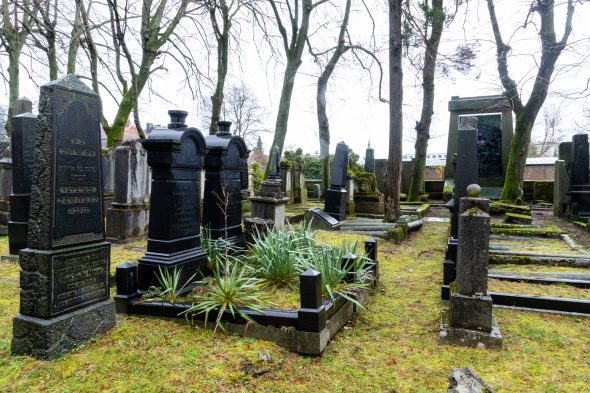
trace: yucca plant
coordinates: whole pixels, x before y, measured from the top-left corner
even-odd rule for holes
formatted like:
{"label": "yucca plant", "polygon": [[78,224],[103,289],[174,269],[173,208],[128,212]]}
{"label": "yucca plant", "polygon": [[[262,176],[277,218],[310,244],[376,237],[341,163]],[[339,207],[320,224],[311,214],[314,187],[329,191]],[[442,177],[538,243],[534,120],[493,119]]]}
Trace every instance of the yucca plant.
{"label": "yucca plant", "polygon": [[181,277],[182,267],[178,270],[175,266],[173,270],[163,268],[159,265],[158,270],[160,271],[156,274],[156,278],[159,283],[162,290],[159,294],[159,297],[172,303],[175,303],[179,296],[186,286],[190,284],[195,277],[196,273],[191,276],[182,286],[180,281]]}
{"label": "yucca plant", "polygon": [[322,294],[334,299],[336,293],[362,308],[362,304],[355,298],[359,291],[369,288],[367,284],[360,281],[346,282],[346,278],[353,269],[357,275],[363,275],[368,274],[365,266],[358,266],[356,260],[344,265],[342,263],[343,258],[349,251],[346,245],[339,248],[325,247],[316,247],[311,253],[304,258],[299,257],[299,263],[303,269],[311,268],[321,273],[321,280]]}
{"label": "yucca plant", "polygon": [[281,286],[285,285],[290,287],[294,287],[301,270],[297,260],[298,253],[296,244],[299,240],[295,233],[284,231],[278,231],[276,232],[269,232],[262,236],[256,234],[253,238],[253,243],[251,247],[251,254],[249,258],[250,265],[253,267],[255,275],[264,279],[270,284]]}
{"label": "yucca plant", "polygon": [[209,228],[203,228],[201,232],[201,246],[205,252],[207,256],[208,260],[208,266],[210,270],[214,270],[219,263],[223,263],[229,255],[235,255],[234,251],[230,244],[228,244],[225,240],[221,238],[217,239],[211,239],[211,233]]}
{"label": "yucca plant", "polygon": [[209,319],[209,313],[217,308],[216,324],[215,331],[218,327],[225,331],[225,329],[221,321],[224,311],[229,310],[234,317],[236,313],[249,322],[255,322],[247,314],[243,313],[241,309],[248,309],[263,313],[260,307],[261,301],[257,295],[263,280],[248,275],[248,268],[244,265],[237,263],[232,263],[226,258],[225,265],[225,270],[222,275],[219,262],[213,272],[213,279],[211,291],[201,295],[197,295],[193,297],[193,306],[183,312],[187,319],[191,316],[205,313],[205,327]]}

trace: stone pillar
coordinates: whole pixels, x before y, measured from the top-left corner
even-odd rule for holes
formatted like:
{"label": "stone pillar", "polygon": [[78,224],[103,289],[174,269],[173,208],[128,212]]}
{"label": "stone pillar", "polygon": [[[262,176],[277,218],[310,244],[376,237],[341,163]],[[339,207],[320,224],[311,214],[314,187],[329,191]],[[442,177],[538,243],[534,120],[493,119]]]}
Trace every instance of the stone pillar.
{"label": "stone pillar", "polygon": [[31,181],[34,157],[33,159],[37,122],[37,116],[30,113],[26,113],[12,117],[12,131],[11,135],[13,168],[12,177],[13,194],[10,195],[10,203],[11,207],[10,220],[8,224],[9,244],[9,250],[10,254],[18,256],[18,252],[26,247],[28,228],[30,198],[31,190]]}
{"label": "stone pillar", "polygon": [[294,203],[294,198],[292,190],[292,168],[287,164],[281,163],[280,167],[281,179],[282,180],[281,185],[281,189],[284,195],[288,198],[288,205]]}
{"label": "stone pillar", "polygon": [[449,312],[449,327],[447,331],[441,333],[441,340],[446,343],[480,347],[501,347],[502,339],[497,326],[492,316],[492,300],[488,292],[488,256],[490,229],[489,200],[479,197],[481,189],[478,185],[472,183],[467,189],[468,196],[461,198],[459,213],[459,232],[457,256],[456,285],[451,285]]}
{"label": "stone pillar", "polygon": [[[145,255],[139,259],[138,270],[138,289],[145,290],[156,283],[155,275],[160,269],[173,270],[181,271],[180,281],[183,286],[190,277],[199,272],[207,274],[207,258],[200,244],[200,174],[203,163],[203,156],[206,150],[205,141],[199,130],[187,127],[184,121],[188,113],[184,111],[170,110],[171,121],[167,128],[155,128],[152,132],[150,138],[141,142],[144,149],[148,151],[147,159],[152,171],[152,191],[150,195],[149,225],[147,251]],[[185,290],[189,290],[195,285],[187,285]]]}
{"label": "stone pillar", "polygon": [[364,171],[367,172],[375,174],[375,161],[374,150],[371,146],[370,141],[366,150],[365,158]]}
{"label": "stone pillar", "polygon": [[103,185],[104,211],[107,211],[113,201],[114,195],[115,173],[115,148],[102,150],[102,156],[101,161],[103,177]]}
{"label": "stone pillar", "polygon": [[52,359],[62,355],[115,325],[115,306],[110,297],[109,273],[110,269],[110,244],[104,241],[104,219],[101,182],[100,143],[100,127],[101,105],[99,96],[72,74],[41,87],[38,123],[34,156],[30,204],[31,216],[29,220],[27,248],[20,251],[20,313],[13,319],[13,335],[11,351],[13,355],[29,355],[42,359]]}
{"label": "stone pillar", "polygon": [[567,170],[567,166],[565,161],[561,160],[557,160],[555,163],[554,172],[554,216],[561,216],[567,213],[568,198],[567,195],[570,189],[570,179]]}
{"label": "stone pillar", "polygon": [[140,140],[125,141],[122,146],[118,146],[115,151],[115,182],[114,199],[106,215],[106,237],[115,240],[125,240],[146,235],[148,230],[149,216],[149,198],[147,182],[149,177],[149,168],[147,162],[147,152],[142,146]]}
{"label": "stone pillar", "polygon": [[345,188],[345,184],[348,173],[348,146],[343,142],[337,143],[336,151],[332,167],[332,171],[330,181],[330,188],[325,193],[325,204],[324,211],[337,220],[342,221],[346,219],[346,213],[347,193]]}
{"label": "stone pillar", "polygon": [[[2,157],[0,160],[0,235],[4,235],[8,234],[8,224],[10,220],[10,196],[12,192],[12,159],[9,157]],[[10,148],[5,152],[10,155]]]}

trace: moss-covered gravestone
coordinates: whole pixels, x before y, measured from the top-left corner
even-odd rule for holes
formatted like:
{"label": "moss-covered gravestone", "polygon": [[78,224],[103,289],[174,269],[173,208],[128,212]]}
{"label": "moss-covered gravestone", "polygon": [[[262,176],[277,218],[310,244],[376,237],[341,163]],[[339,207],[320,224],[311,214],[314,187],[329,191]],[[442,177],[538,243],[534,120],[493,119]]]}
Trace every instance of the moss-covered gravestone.
{"label": "moss-covered gravestone", "polygon": [[20,252],[20,314],[13,319],[12,354],[47,359],[58,357],[115,325],[115,308],[109,294],[110,243],[104,241],[104,220],[101,187],[100,98],[72,74],[41,87],[35,147],[28,231],[28,247]]}

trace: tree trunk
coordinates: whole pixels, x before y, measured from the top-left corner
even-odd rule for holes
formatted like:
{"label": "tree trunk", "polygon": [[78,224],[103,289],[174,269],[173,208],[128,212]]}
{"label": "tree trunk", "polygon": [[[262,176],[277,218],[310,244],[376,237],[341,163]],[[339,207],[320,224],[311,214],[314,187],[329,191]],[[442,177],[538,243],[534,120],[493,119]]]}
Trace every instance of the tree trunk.
{"label": "tree trunk", "polygon": [[421,117],[415,128],[417,136],[415,144],[415,158],[413,171],[408,196],[408,201],[419,201],[421,195],[424,194],[424,177],[428,144],[430,136],[429,132],[432,120],[434,100],[434,81],[439,44],[444,26],[445,17],[443,7],[443,0],[432,0],[432,26],[430,38],[425,43],[426,46],[424,55],[423,78],[423,96]]}
{"label": "tree trunk", "polygon": [[[288,59],[283,82],[275,127],[275,131],[270,152],[276,145],[279,149],[279,156],[282,155],[284,143],[287,131],[291,100],[294,87],[295,76],[301,63],[300,57],[293,59],[294,55],[288,58]],[[265,173],[265,178],[268,177],[269,166],[267,166]]]}
{"label": "tree trunk", "polygon": [[76,66],[76,61],[78,52],[80,45],[80,36],[82,32],[81,22],[81,16],[80,7],[84,6],[81,0],[76,2],[76,12],[72,30],[70,40],[68,51],[67,74],[75,74]]}
{"label": "tree trunk", "polygon": [[[217,123],[221,118],[221,113],[224,97],[224,90],[225,82],[228,70],[229,33],[231,23],[229,14],[229,10],[223,2],[221,5],[221,12],[223,20],[223,31],[218,31],[217,44],[218,42],[217,59],[217,80],[215,92],[211,98],[212,106],[211,121],[209,129],[209,135],[215,135],[219,129]],[[211,17],[216,28],[214,10]]]}
{"label": "tree trunk", "polygon": [[321,81],[321,77],[319,78],[317,88],[317,113],[319,132],[320,152],[322,189],[326,191],[329,187],[329,150],[330,142],[329,121],[326,112],[326,98],[327,78],[325,81]]}
{"label": "tree trunk", "polygon": [[10,120],[15,113],[15,105],[18,98],[19,92],[19,69],[20,67],[19,62],[21,51],[20,49],[18,50],[13,50],[8,53],[9,59],[8,69],[9,81],[9,99],[8,114],[7,121],[5,127],[9,136],[11,135],[11,122]]}
{"label": "tree trunk", "polygon": [[58,67],[56,51],[55,32],[49,32],[47,39],[48,44],[47,49],[47,55],[49,67],[49,73],[50,81],[56,80],[58,77]]}
{"label": "tree trunk", "polygon": [[401,175],[403,119],[402,114],[403,89],[402,82],[403,77],[402,66],[402,25],[401,21],[402,9],[402,0],[389,0],[389,72],[390,78],[389,85],[390,107],[389,147],[388,160],[386,169],[384,189],[385,207],[385,221],[396,221],[400,214],[400,199],[399,201]]}

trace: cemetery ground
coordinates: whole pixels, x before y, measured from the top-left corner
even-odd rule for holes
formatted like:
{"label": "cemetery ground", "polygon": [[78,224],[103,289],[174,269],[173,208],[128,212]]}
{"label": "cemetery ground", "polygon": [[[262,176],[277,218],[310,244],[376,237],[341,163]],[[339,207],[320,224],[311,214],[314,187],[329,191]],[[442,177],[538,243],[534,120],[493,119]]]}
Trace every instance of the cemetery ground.
{"label": "cemetery ground", "polygon": [[[0,263],[0,390],[11,392],[137,391],[146,392],[233,392],[250,391],[273,392],[316,392],[440,392],[445,390],[450,369],[469,366],[488,384],[501,392],[581,392],[590,390],[590,318],[495,308],[494,313],[504,336],[503,350],[484,350],[440,345],[438,341],[439,326],[441,269],[448,226],[445,222],[426,222],[422,230],[413,234],[401,246],[379,240],[380,284],[363,309],[338,333],[320,357],[302,356],[269,342],[190,328],[185,321],[117,315],[117,326],[70,353],[54,361],[39,361],[28,357],[10,356],[13,316],[19,312],[18,264]],[[144,241],[112,247],[112,272],[118,263],[137,260],[143,253]],[[345,240],[364,240],[366,236],[322,232],[317,235],[319,242],[337,244]],[[562,287],[563,296],[584,296],[578,289]],[[7,252],[7,237],[0,239],[0,253]],[[579,243],[588,247],[587,234],[580,232]]]}

